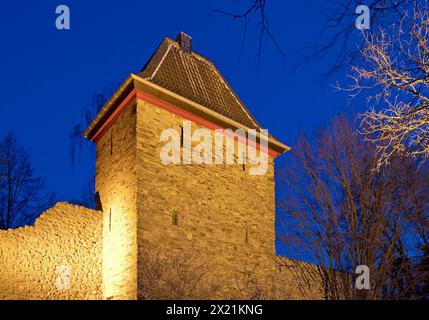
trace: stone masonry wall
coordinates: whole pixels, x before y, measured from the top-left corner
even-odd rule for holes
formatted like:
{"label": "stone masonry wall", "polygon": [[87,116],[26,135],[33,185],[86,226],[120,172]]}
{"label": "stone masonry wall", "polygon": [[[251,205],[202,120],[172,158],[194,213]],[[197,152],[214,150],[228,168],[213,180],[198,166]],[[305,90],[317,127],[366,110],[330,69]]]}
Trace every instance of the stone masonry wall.
{"label": "stone masonry wall", "polygon": [[121,113],[112,126],[108,129],[97,143],[96,172],[96,190],[99,194],[104,215],[104,222],[103,235],[104,239],[103,258],[104,299],[136,299],[137,249],[137,243],[136,232],[137,228],[136,207],[136,199],[137,189],[135,172],[136,144],[135,105],[130,105]]}
{"label": "stone masonry wall", "polygon": [[[129,299],[146,298],[139,293],[140,278],[155,275],[155,284],[159,279],[158,270],[151,270],[152,274],[144,274],[145,267],[141,268],[146,253],[160,253],[164,258],[173,257],[170,264],[175,280],[191,281],[201,275],[206,283],[205,290],[192,290],[188,298],[227,299],[284,299],[321,298],[321,293],[310,286],[303,295],[302,286],[290,271],[279,269],[275,252],[275,220],[274,159],[269,156],[268,171],[263,175],[249,175],[248,164],[222,165],[164,165],[160,159],[160,152],[165,143],[159,140],[163,129],[172,128],[180,132],[183,122],[182,118],[139,99],[124,110],[97,143],[96,176],[96,190],[99,194],[103,212],[60,202],[40,216],[33,227],[25,227],[14,230],[0,231],[0,299]],[[62,283],[61,271],[70,270],[70,288],[63,290],[56,287]],[[179,266],[185,264],[191,260],[192,268],[187,275]],[[202,128],[193,122],[192,130]],[[164,292],[164,297],[168,297],[169,292]]]}
{"label": "stone masonry wall", "polygon": [[[143,101],[139,101],[137,108],[137,170],[138,191],[137,200],[139,253],[154,246],[160,247],[164,254],[179,252],[198,252],[200,258],[209,264],[207,272],[216,282],[219,288],[211,293],[208,298],[241,298],[235,294],[239,282],[246,282],[248,277],[255,278],[260,286],[270,286],[272,277],[275,272],[275,234],[274,167],[273,158],[269,157],[268,171],[265,175],[253,176],[241,164],[229,165],[164,165],[160,160],[160,151],[166,142],[160,142],[161,131],[167,128],[172,128],[180,131],[183,124],[183,119],[169,112]],[[177,216],[178,224],[173,226],[173,214]],[[192,123],[192,130],[202,127]]]}
{"label": "stone masonry wall", "polygon": [[[48,210],[39,217],[34,226],[24,227],[12,230],[0,231],[0,300],[5,299],[102,299],[102,213],[79,206],[63,203],[57,203],[54,207]],[[69,279],[69,288],[67,288],[67,272]]]}
{"label": "stone masonry wall", "polygon": [[[99,194],[103,212],[65,203],[58,203],[39,217],[33,227],[25,227],[14,230],[0,231],[0,299],[127,299],[146,298],[139,291],[142,277],[154,277],[154,285],[163,277],[159,273],[167,264],[173,277],[182,286],[201,276],[205,283],[196,288],[186,288],[191,294],[186,298],[227,299],[320,299],[322,295],[318,286],[305,288],[289,270],[279,268],[275,251],[274,159],[270,157],[266,175],[254,176],[248,173],[248,164],[243,168],[242,164],[228,165],[164,165],[160,160],[160,152],[165,143],[160,141],[161,132],[168,127],[180,131],[184,121],[180,117],[139,99],[125,109],[97,143],[96,190]],[[147,274],[146,253],[159,254],[171,262],[163,265]],[[70,288],[65,290],[56,287],[65,279],[60,275],[66,267],[69,272]],[[178,298],[173,291],[184,289],[178,287],[167,292],[161,284],[162,297]],[[202,128],[193,122],[192,130]],[[183,265],[192,267],[183,271]]]}
{"label": "stone masonry wall", "polygon": [[[137,231],[139,259],[140,266],[144,262],[145,251],[158,250],[164,256],[170,256],[177,260],[178,265],[184,263],[179,257],[183,257],[204,265],[203,275],[199,270],[190,269],[191,273],[198,272],[193,277],[201,277],[213,283],[205,288],[212,288],[208,293],[204,290],[190,298],[229,299],[251,299],[255,298],[270,299],[320,299],[322,296],[317,286],[304,288],[290,271],[279,269],[275,248],[275,194],[274,159],[270,156],[266,175],[249,175],[249,163],[244,167],[240,164],[230,165],[220,164],[202,165],[164,165],[160,160],[160,150],[167,143],[159,141],[163,129],[172,128],[180,132],[183,125],[183,118],[139,99],[137,106],[137,162],[136,171],[138,187],[137,196],[138,227]],[[192,132],[202,127],[192,122]],[[139,271],[138,279],[148,276]],[[187,281],[186,269],[182,276]],[[211,136],[214,142],[214,131]]]}

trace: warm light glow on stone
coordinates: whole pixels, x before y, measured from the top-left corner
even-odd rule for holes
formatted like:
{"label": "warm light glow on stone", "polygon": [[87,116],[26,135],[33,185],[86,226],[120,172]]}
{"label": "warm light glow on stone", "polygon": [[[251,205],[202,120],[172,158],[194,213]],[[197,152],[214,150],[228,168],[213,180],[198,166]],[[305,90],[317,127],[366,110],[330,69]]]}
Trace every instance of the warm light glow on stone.
{"label": "warm light glow on stone", "polygon": [[13,230],[0,231],[0,299],[102,299],[102,213],[79,206],[63,203],[57,203],[54,207],[48,210],[39,217],[34,227],[25,227]]}

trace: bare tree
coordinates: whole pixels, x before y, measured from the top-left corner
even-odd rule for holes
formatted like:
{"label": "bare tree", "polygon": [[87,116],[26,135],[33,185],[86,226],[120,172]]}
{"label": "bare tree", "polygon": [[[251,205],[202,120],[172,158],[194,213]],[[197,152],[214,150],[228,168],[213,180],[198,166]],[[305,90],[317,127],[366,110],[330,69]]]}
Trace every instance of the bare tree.
{"label": "bare tree", "polygon": [[422,298],[425,299],[429,299],[429,245],[427,244],[422,247],[422,254],[417,264],[416,270],[419,278],[419,292]]}
{"label": "bare tree", "polygon": [[275,273],[257,276],[256,268],[244,262],[239,271],[231,270],[226,278],[223,274],[224,266],[219,271],[219,265],[211,261],[213,257],[194,247],[190,249],[174,251],[170,249],[154,245],[147,245],[139,249],[138,272],[138,298],[144,300],[176,299],[180,300],[195,299],[212,299],[220,296],[225,299],[238,300],[284,299],[289,297],[286,289],[279,286]]}
{"label": "bare tree", "polygon": [[[402,268],[401,276],[408,276],[407,288],[402,290],[401,294],[415,297],[418,283],[409,264],[409,258],[422,242],[427,242],[428,228],[418,233],[415,227],[418,223],[416,216],[427,225],[429,205],[429,199],[426,191],[429,186],[429,171],[421,169],[418,173],[416,163],[409,159],[400,158],[393,160],[390,166],[378,170],[373,170],[377,163],[377,157],[371,143],[362,141],[344,117],[334,119],[331,127],[320,131],[312,141],[303,136],[295,149],[295,158],[291,166],[278,175],[283,187],[279,188],[279,205],[282,212],[278,219],[280,228],[279,237],[292,257],[316,264],[294,264],[296,275],[307,280],[310,285],[318,284],[324,288],[326,299],[376,299],[382,297],[382,290],[392,277],[393,269]],[[367,265],[370,270],[371,290],[355,290],[354,285],[354,276],[357,265]]]}
{"label": "bare tree", "polygon": [[93,175],[87,182],[84,186],[81,193],[81,196],[78,198],[69,199],[68,202],[75,205],[82,206],[92,209],[99,210],[101,210],[101,204],[96,202],[100,199],[97,199],[97,194],[95,194],[95,180]]}
{"label": "bare tree", "polygon": [[271,42],[284,59],[286,56],[283,50],[270,29],[270,24],[269,19],[266,13],[266,0],[249,0],[240,13],[234,13],[226,10],[214,9],[212,13],[221,14],[230,17],[234,21],[240,21],[243,25],[243,31],[241,45],[241,50],[243,52],[252,18],[256,18],[255,23],[257,27],[257,37],[258,39],[256,56],[258,65],[260,64],[264,40],[267,39]]}
{"label": "bare tree", "polygon": [[[353,67],[351,77],[354,83],[347,89],[353,96],[365,89],[369,89],[369,93],[373,96],[371,109],[362,115],[362,131],[368,140],[375,142],[379,156],[377,167],[388,164],[391,158],[398,154],[404,157],[416,157],[423,161],[429,159],[429,10],[428,2],[421,0],[411,14],[404,13],[400,23],[391,25],[389,29],[380,29],[378,33],[364,35],[365,45],[361,52],[365,61],[361,64]],[[377,107],[381,107],[378,111]]]}
{"label": "bare tree", "polygon": [[81,119],[73,125],[71,130],[69,134],[70,142],[70,160],[72,165],[74,165],[78,157],[84,150],[84,143],[85,141],[82,136],[87,127],[89,126],[95,117],[113,94],[119,88],[120,84],[119,82],[115,83],[111,83],[104,91],[94,94],[92,98],[92,102],[90,106],[82,108],[81,115]]}
{"label": "bare tree", "polygon": [[0,141],[0,229],[7,229],[33,223],[38,216],[53,203],[53,195],[48,195],[43,193],[45,186],[41,178],[34,177],[33,172],[28,153],[20,147],[15,137],[11,133]]}
{"label": "bare tree", "polygon": [[319,34],[320,43],[315,44],[308,49],[306,53],[302,53],[302,62],[298,65],[304,65],[323,58],[328,55],[333,55],[335,62],[328,67],[324,76],[331,76],[336,72],[355,63],[359,63],[361,60],[360,50],[365,46],[365,39],[362,38],[355,25],[357,17],[356,8],[360,5],[364,4],[368,6],[370,13],[371,29],[367,32],[372,32],[377,29],[400,21],[406,11],[420,0],[372,0],[364,2],[357,0],[334,0],[325,2],[321,6],[320,10],[326,17],[326,22],[322,27]]}
{"label": "bare tree", "polygon": [[259,300],[266,298],[266,293],[263,287],[260,282],[257,278],[253,276],[253,273],[245,270],[235,275],[234,280],[234,285],[231,294],[232,299]]}
{"label": "bare tree", "polygon": [[258,269],[256,265],[252,265],[248,262],[243,262],[239,271],[236,272],[232,278],[232,282],[227,294],[228,299],[235,300],[261,300],[284,299],[290,298],[284,289],[286,288],[279,287],[277,275],[274,271],[272,274],[264,274],[258,273]]}
{"label": "bare tree", "polygon": [[[302,60],[297,66],[302,66],[320,59],[331,54],[335,56],[334,63],[327,68],[325,76],[329,76],[341,69],[349,66],[361,59],[360,50],[364,45],[365,41],[361,38],[359,33],[355,26],[355,22],[357,17],[356,8],[363,3],[358,0],[331,0],[319,5],[319,12],[325,15],[326,21],[319,32],[319,43],[313,45],[306,49],[306,52],[301,52]],[[261,57],[264,40],[269,40],[279,52],[284,59],[286,55],[270,27],[270,22],[266,9],[268,4],[275,6],[275,3],[271,1],[267,4],[267,0],[248,0],[243,6],[242,10],[238,12],[233,12],[222,9],[216,9],[212,12],[221,14],[231,18],[235,22],[241,22],[243,26],[242,39],[242,51],[245,44],[252,26],[255,25],[258,40],[256,56],[259,64]],[[384,27],[391,23],[400,21],[404,13],[419,0],[372,0],[365,3],[368,7],[370,11],[371,25],[377,27]],[[309,0],[307,7],[312,6]]]}
{"label": "bare tree", "polygon": [[[94,145],[83,139],[83,133],[109,99],[120,86],[119,83],[111,83],[103,92],[94,94],[91,105],[88,107],[82,108],[81,115],[81,119],[74,124],[69,132],[70,154],[70,160],[72,166],[76,165],[76,162],[81,155],[86,153],[95,157],[95,150]],[[93,174],[82,188],[82,194],[80,199],[68,199],[71,203],[88,207],[89,208],[98,209],[96,201],[97,201],[95,191],[95,171]]]}
{"label": "bare tree", "polygon": [[203,258],[197,249],[175,252],[155,246],[148,246],[139,249],[138,276],[138,295],[139,299],[146,300],[177,299],[181,300],[188,299],[207,299],[212,298],[213,294],[218,288],[214,280],[209,274],[210,266],[208,260]]}

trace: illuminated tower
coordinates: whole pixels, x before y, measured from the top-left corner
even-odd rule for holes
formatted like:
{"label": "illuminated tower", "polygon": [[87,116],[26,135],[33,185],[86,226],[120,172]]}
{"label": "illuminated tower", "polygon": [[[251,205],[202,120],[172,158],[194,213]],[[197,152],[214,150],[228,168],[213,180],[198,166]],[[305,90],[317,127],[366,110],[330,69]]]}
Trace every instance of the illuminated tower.
{"label": "illuminated tower", "polygon": [[169,127],[183,133],[183,120],[192,121],[192,129],[207,128],[214,132],[216,128],[243,129],[261,129],[261,127],[216,68],[212,62],[193,51],[191,37],[181,32],[175,41],[167,38],[163,41],[140,73],[131,74],[101,110],[85,133],[85,137],[97,144],[96,173],[96,190],[99,194],[104,214],[103,276],[104,280],[104,298],[109,299],[134,299],[138,297],[138,265],[141,252],[157,247],[167,254],[174,252],[186,252],[197,249],[203,259],[211,262],[210,271],[220,284],[219,292],[213,292],[213,297],[223,297],[232,284],[234,275],[245,268],[261,279],[271,272],[274,267],[275,247],[275,219],[274,158],[290,149],[270,135],[268,146],[268,171],[262,175],[250,175],[246,165],[207,164],[203,165],[165,165],[160,160],[160,153],[165,142],[160,141],[161,132]]}

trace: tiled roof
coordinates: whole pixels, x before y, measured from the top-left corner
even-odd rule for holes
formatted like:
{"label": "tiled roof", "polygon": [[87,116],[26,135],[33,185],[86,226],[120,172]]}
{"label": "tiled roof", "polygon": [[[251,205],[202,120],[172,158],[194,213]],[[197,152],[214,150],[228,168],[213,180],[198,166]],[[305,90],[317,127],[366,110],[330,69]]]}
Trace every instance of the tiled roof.
{"label": "tiled roof", "polygon": [[177,94],[212,110],[218,113],[244,125],[249,128],[262,128],[247,109],[230,86],[225,80],[211,61],[194,52],[185,52],[176,41],[166,38],[161,44],[143,69],[139,75],[143,78]]}

